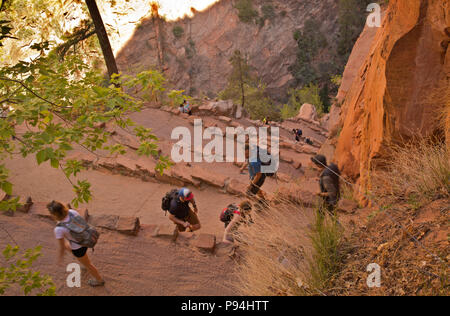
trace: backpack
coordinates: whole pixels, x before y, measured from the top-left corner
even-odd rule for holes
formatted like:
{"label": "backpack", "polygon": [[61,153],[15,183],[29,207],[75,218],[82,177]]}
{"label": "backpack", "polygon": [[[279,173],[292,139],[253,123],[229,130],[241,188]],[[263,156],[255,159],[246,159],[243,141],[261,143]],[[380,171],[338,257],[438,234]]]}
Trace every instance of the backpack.
{"label": "backpack", "polygon": [[227,223],[231,221],[234,215],[234,212],[238,210],[239,210],[238,206],[234,204],[231,204],[222,210],[222,211],[220,215],[220,221]]}
{"label": "backpack", "polygon": [[177,189],[173,189],[165,194],[165,195],[162,199],[162,203],[161,207],[163,211],[167,212],[170,208],[171,201],[176,198],[178,197],[178,191]]}
{"label": "backpack", "polygon": [[98,231],[93,227],[88,224],[85,219],[78,215],[74,215],[69,211],[69,221],[64,223],[58,223],[57,226],[59,227],[63,227],[69,230],[70,234],[73,240],[69,240],[78,244],[83,247],[94,248],[98,240],[100,235]]}

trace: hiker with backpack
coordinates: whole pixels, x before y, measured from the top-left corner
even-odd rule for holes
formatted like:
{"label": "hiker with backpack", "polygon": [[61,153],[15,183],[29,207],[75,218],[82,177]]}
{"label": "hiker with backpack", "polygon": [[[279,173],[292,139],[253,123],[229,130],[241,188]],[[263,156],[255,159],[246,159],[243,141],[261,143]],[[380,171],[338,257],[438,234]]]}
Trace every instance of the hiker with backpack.
{"label": "hiker with backpack", "polygon": [[263,164],[260,159],[260,147],[257,148],[257,153],[256,157],[250,157],[250,148],[249,144],[245,144],[245,158],[249,161],[248,166],[249,175],[250,179],[250,183],[247,189],[247,195],[251,197],[257,196],[266,201],[265,195],[261,188],[265,182],[266,178],[266,174],[261,172],[262,166]]}
{"label": "hiker with backpack", "polygon": [[[198,209],[192,193],[188,188],[182,188],[179,190],[173,190],[167,194],[163,199],[162,208],[170,213],[169,219],[176,224],[175,233],[186,231],[188,228],[191,232],[199,230],[201,226],[198,216]],[[190,204],[192,204],[193,210],[191,209]]]}
{"label": "hiker with backpack", "polygon": [[99,233],[92,227],[87,224],[77,211],[71,209],[59,202],[53,201],[47,205],[47,207],[51,215],[57,222],[54,232],[56,238],[59,242],[59,263],[61,263],[66,250],[71,252],[77,259],[90,273],[95,279],[88,280],[88,284],[93,287],[104,286],[105,282],[99,273],[97,269],[91,262],[87,252],[88,248],[94,248],[99,238]]}
{"label": "hiker with backpack", "polygon": [[337,165],[333,163],[327,166],[327,161],[325,156],[321,155],[317,155],[313,157],[312,156],[311,160],[321,173],[319,177],[319,183],[321,192],[317,194],[321,197],[323,203],[322,204],[325,209],[331,213],[334,212],[340,197],[340,186],[339,179],[340,173],[339,169]]}
{"label": "hiker with backpack", "polygon": [[189,115],[190,117],[192,114],[192,110],[190,104],[187,100],[184,100],[182,104],[180,105],[179,109],[181,113],[185,113]]}
{"label": "hiker with backpack", "polygon": [[240,225],[249,223],[252,221],[251,216],[252,204],[247,200],[242,202],[241,202],[239,206],[231,204],[221,212],[220,220],[225,224],[225,230],[223,240],[224,243],[234,243],[236,233]]}
{"label": "hiker with backpack", "polygon": [[304,132],[300,129],[293,129],[293,134],[294,132],[296,142],[299,142],[301,140],[303,133]]}

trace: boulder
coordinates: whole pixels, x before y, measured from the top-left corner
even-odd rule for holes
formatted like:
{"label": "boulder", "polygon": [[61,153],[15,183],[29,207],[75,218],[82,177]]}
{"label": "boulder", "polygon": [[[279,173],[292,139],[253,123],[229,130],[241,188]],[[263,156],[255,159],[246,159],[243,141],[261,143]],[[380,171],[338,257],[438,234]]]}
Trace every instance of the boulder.
{"label": "boulder", "polygon": [[287,186],[280,187],[277,193],[277,199],[285,200],[302,205],[306,207],[314,207],[318,198],[313,193],[308,191],[304,191],[300,186],[291,183]]}
{"label": "boulder", "polygon": [[83,165],[85,167],[90,167],[96,159],[96,157],[92,154],[90,154],[82,152],[71,151],[65,158],[64,160],[66,161],[69,160],[73,160],[80,161]]}
{"label": "boulder", "polygon": [[138,233],[140,228],[140,222],[139,218],[135,217],[124,217],[120,216],[118,221],[117,224],[117,231],[123,234],[135,236],[137,236]]}
{"label": "boulder", "polygon": [[280,141],[279,145],[281,149],[282,148],[288,149],[295,150],[296,145],[292,143],[285,141]]}
{"label": "boulder", "polygon": [[239,123],[235,121],[232,121],[229,125],[234,128],[237,128],[242,127],[243,129],[243,126]]}
{"label": "boulder", "polygon": [[232,121],[232,119],[228,117],[224,116],[219,116],[218,119],[223,122],[229,124],[227,123],[231,123]]}
{"label": "boulder", "polygon": [[160,174],[160,172],[155,172],[155,178],[159,181],[165,183],[171,184],[172,185],[181,187],[185,185],[185,182],[177,177],[171,169],[167,170],[164,170],[164,174]]}
{"label": "boulder", "polygon": [[311,122],[317,120],[317,111],[314,105],[306,103],[307,104],[303,104],[299,111],[299,113],[296,118],[305,120],[306,121]]}
{"label": "boulder", "polygon": [[155,163],[151,158],[145,157],[141,157],[136,161],[136,165],[140,173],[142,173],[146,174],[151,177],[155,177],[156,170],[155,172],[156,165],[156,161]]}
{"label": "boulder", "polygon": [[134,172],[137,171],[136,161],[124,156],[118,156],[116,160],[116,164],[119,168],[123,168],[130,172]]}
{"label": "boulder", "polygon": [[229,181],[226,187],[226,191],[227,193],[239,196],[243,196],[245,193],[247,189],[248,184],[239,181],[239,180],[233,178]]}
{"label": "boulder", "polygon": [[232,100],[219,100],[221,101],[213,102],[212,101],[212,105],[213,111],[214,113],[227,116],[231,116],[234,114],[233,111],[234,106]]}
{"label": "boulder", "polygon": [[199,112],[213,112],[213,107],[214,109],[213,102],[209,102],[205,104],[198,107]]}
{"label": "boulder", "polygon": [[175,230],[176,226],[172,224],[162,224],[164,225],[159,225],[155,227],[152,233],[152,236],[155,237],[173,237],[174,235]]}
{"label": "boulder", "polygon": [[214,251],[216,243],[216,236],[211,234],[201,234],[192,242],[193,246],[205,251],[212,252]]}
{"label": "boulder", "polygon": [[94,166],[94,168],[102,167],[108,170],[112,170],[115,168],[116,164],[116,162],[114,158],[104,158],[102,157],[97,160]]}
{"label": "boulder", "polygon": [[94,226],[107,229],[110,230],[116,230],[117,228],[117,224],[119,220],[119,216],[113,215],[91,215],[89,218],[89,223]]}
{"label": "boulder", "polygon": [[125,132],[121,131],[120,134],[115,135],[117,136],[112,136],[114,137],[112,138],[121,144],[130,148],[131,149],[136,150],[140,147],[140,143],[136,137]]}
{"label": "boulder", "polygon": [[192,178],[195,179],[199,180],[209,185],[216,187],[223,188],[227,179],[227,177],[223,175],[216,173],[214,173],[206,169],[196,166],[194,166],[192,172]]}

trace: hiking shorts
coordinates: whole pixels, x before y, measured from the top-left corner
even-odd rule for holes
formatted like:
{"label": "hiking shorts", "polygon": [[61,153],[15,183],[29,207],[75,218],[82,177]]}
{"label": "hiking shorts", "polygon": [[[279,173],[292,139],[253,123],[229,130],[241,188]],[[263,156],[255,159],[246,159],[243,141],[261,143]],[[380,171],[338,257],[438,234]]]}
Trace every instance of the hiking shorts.
{"label": "hiking shorts", "polygon": [[87,247],[83,247],[81,248],[80,248],[76,250],[72,250],[73,255],[77,258],[81,258],[85,256],[87,252],[88,248]]}
{"label": "hiking shorts", "polygon": [[255,195],[260,191],[262,186],[264,183],[266,179],[266,175],[264,174],[262,174],[262,176],[259,181],[255,184],[251,183],[251,186],[247,192],[247,194],[251,194]]}
{"label": "hiking shorts", "polygon": [[[190,208],[188,216],[183,220],[193,225],[197,225],[200,224],[199,218],[198,217],[196,213],[191,209]],[[178,229],[181,233],[182,232],[186,231],[186,227],[182,226],[184,225],[177,224]]]}

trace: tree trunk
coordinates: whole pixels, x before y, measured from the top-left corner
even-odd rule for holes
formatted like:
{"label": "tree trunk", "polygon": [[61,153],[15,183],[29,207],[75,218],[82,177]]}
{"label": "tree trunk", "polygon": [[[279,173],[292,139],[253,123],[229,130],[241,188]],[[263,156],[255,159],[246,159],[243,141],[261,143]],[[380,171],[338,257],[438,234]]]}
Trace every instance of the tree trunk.
{"label": "tree trunk", "polygon": [[102,18],[95,0],[85,0],[95,27],[96,33],[99,40],[100,44],[107,68],[110,80],[113,74],[119,74],[116,62],[109,40]]}

